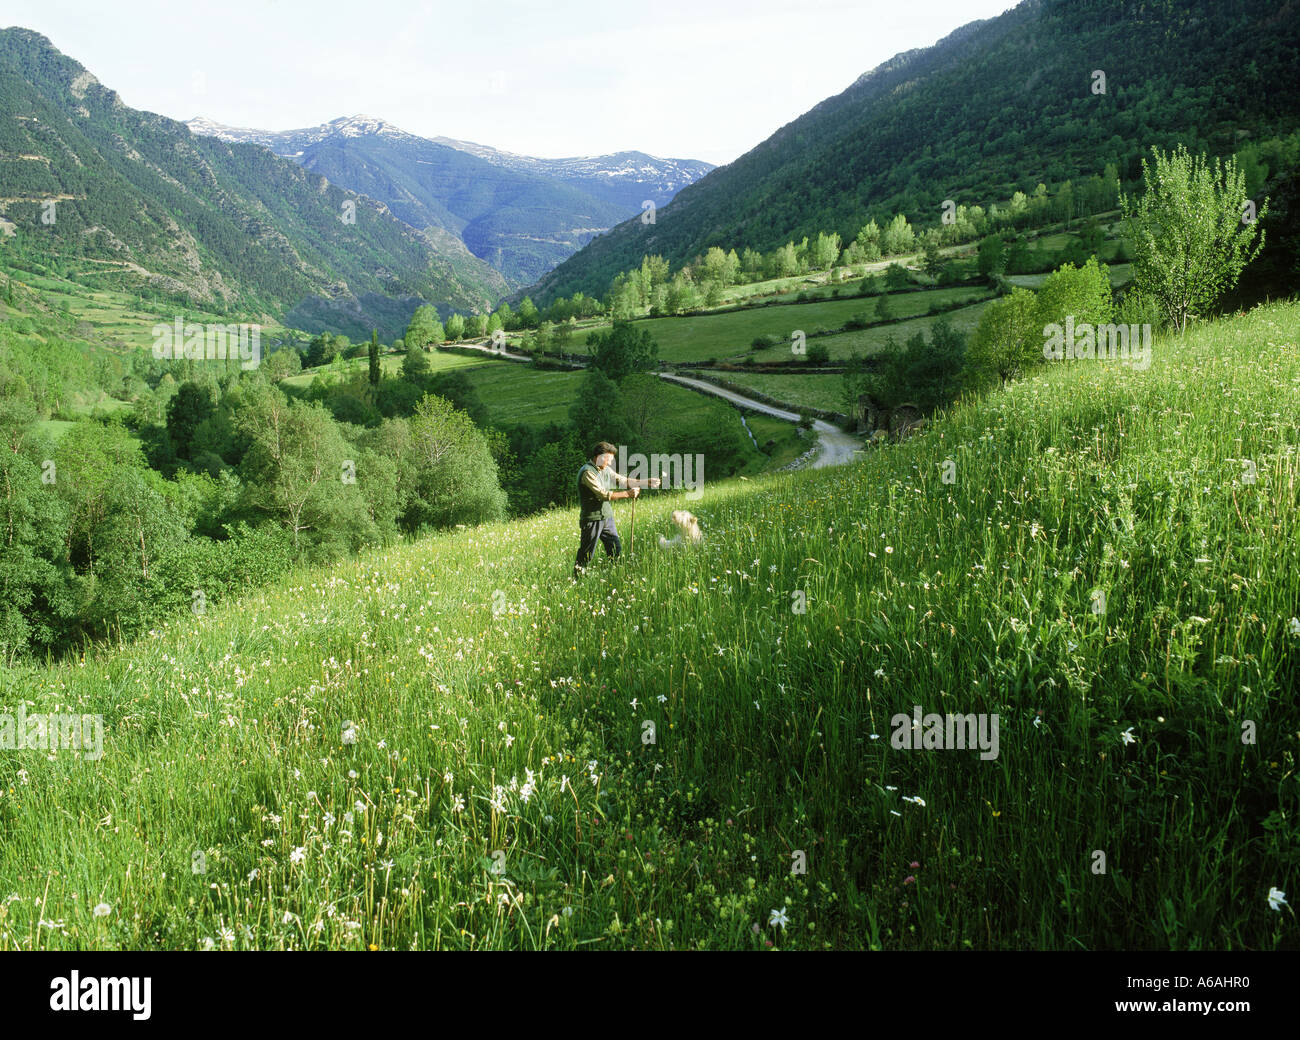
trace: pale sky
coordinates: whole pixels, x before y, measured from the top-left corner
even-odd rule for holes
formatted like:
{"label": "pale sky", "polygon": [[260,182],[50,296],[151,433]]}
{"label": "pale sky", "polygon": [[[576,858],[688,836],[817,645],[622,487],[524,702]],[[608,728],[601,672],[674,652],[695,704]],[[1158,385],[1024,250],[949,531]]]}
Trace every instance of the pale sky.
{"label": "pale sky", "polygon": [[663,0],[649,5],[620,0],[463,0],[459,2],[236,0],[218,4],[178,0],[6,0],[0,24],[37,30],[121,96],[127,105],[182,120],[201,115],[225,124],[274,130],[312,126],[343,116],[367,113],[423,137],[449,136],[528,155],[563,157],[634,149],[662,156],[728,163],[819,102],[847,88],[859,75],[899,52],[932,44],[963,23],[1000,14],[1019,0]]}

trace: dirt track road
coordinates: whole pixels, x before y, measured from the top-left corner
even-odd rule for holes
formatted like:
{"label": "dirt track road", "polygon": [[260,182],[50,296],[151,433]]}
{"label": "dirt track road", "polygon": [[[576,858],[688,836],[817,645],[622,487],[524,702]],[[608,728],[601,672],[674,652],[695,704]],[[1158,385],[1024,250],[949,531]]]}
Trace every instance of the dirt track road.
{"label": "dirt track road", "polygon": [[[819,468],[847,463],[862,446],[862,439],[846,432],[826,421],[817,418],[812,423],[821,449],[811,463],[809,468]],[[705,381],[668,373],[659,373],[661,378],[723,399],[734,405],[794,423],[801,419],[798,413],[763,403]],[[515,354],[504,349],[497,349],[488,342],[458,344],[458,346],[476,349],[489,356],[529,363],[533,359],[526,355]],[[571,367],[580,368],[584,366],[575,363]]]}
{"label": "dirt track road", "polygon": [[[811,468],[818,468],[845,463],[852,460],[854,453],[862,447],[861,439],[845,432],[828,422],[816,418],[812,424],[822,449],[811,463]],[[735,405],[790,422],[799,422],[800,416],[796,413],[757,401],[705,381],[660,372],[661,378],[719,397]]]}

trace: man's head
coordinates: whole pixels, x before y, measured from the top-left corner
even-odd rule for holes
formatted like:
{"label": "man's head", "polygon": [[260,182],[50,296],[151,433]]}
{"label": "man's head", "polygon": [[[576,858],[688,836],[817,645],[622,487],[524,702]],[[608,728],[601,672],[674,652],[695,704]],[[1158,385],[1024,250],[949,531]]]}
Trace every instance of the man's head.
{"label": "man's head", "polygon": [[612,461],[617,451],[616,447],[608,442],[602,441],[593,446],[589,457],[594,465],[599,469],[605,469]]}

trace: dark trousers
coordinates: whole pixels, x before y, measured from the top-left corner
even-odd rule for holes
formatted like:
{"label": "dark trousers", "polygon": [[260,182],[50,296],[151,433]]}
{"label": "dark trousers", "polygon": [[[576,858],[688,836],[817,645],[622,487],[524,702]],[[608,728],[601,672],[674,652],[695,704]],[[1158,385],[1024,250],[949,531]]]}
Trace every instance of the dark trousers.
{"label": "dark trousers", "polygon": [[617,559],[621,550],[621,544],[612,516],[587,523],[580,523],[580,544],[575,563],[574,576],[578,577],[582,569],[586,567],[598,542],[603,545],[607,556]]}

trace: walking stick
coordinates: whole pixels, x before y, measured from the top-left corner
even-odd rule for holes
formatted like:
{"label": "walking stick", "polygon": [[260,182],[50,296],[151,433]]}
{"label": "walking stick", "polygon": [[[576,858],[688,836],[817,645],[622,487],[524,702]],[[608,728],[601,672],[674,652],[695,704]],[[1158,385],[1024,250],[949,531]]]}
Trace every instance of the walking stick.
{"label": "walking stick", "polygon": [[[636,501],[638,496],[634,496],[632,500],[630,533],[629,544],[629,556],[633,554],[634,549],[635,527]],[[647,486],[647,490],[651,489]],[[662,479],[660,475],[661,482],[662,484]]]}

